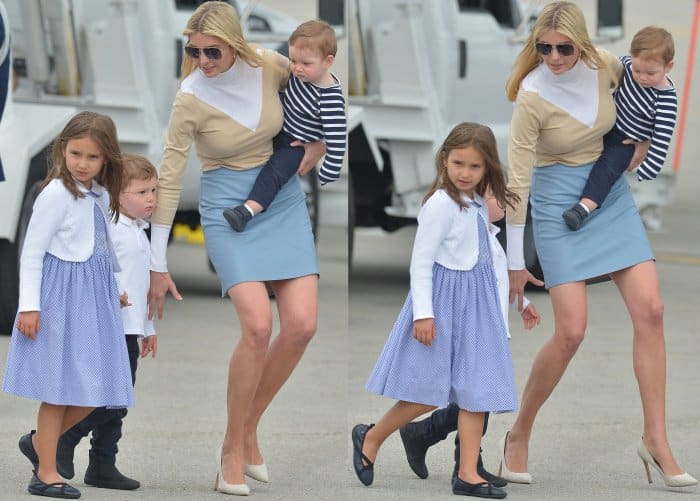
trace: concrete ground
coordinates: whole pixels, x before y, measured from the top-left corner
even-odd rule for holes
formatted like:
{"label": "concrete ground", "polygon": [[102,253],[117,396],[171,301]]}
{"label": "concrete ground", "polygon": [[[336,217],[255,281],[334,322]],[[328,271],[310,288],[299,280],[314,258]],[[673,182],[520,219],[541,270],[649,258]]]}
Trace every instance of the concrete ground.
{"label": "concrete ground", "polygon": [[[216,471],[215,452],[223,437],[226,417],[225,396],[228,359],[240,334],[233,308],[229,301],[220,298],[218,282],[208,269],[202,247],[175,242],[168,253],[173,275],[185,300],[177,305],[171,300],[166,306],[165,319],[157,324],[159,351],[156,359],[142,359],[137,373],[136,404],[126,419],[117,463],[122,472],[141,481],[143,486],[136,492],[121,492],[86,487],[82,479],[88,460],[89,441],[84,440],[76,450],[76,476],[73,484],[83,491],[82,499],[109,500],[135,499],[146,500],[188,500],[221,499],[223,495],[212,491]],[[321,226],[318,245],[321,272],[319,329],[301,363],[271,405],[261,424],[260,443],[272,480],[268,485],[250,481],[254,496],[259,499],[338,499],[339,484],[349,483],[351,471],[347,470],[347,398],[348,372],[346,231],[343,227]],[[37,403],[0,392],[0,501],[30,498],[26,490],[32,467],[16,447],[19,436],[36,427]],[[10,336],[0,336],[0,367],[4,368]]]}

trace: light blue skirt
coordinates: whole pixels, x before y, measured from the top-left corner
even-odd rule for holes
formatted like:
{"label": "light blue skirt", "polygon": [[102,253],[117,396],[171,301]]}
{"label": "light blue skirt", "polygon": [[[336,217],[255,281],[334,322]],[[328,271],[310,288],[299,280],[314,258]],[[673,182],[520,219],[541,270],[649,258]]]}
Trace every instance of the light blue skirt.
{"label": "light blue skirt", "polygon": [[493,266],[489,253],[485,224],[480,227],[480,251],[477,264],[470,270],[453,270],[436,263],[433,267],[433,306],[436,335],[430,348],[413,338],[413,304],[410,292],[406,300],[366,386],[369,391],[398,400],[442,407],[455,402],[460,408],[474,412],[511,412],[517,409],[517,399],[511,355]]}
{"label": "light blue skirt", "polygon": [[580,200],[581,193],[593,164],[573,167],[557,164],[550,166],[533,168],[530,202],[535,245],[544,276],[545,286],[549,288],[565,283],[579,281],[608,274],[654,258],[645,229],[626,179],[622,176],[613,186],[603,204],[588,217],[584,225],[577,231],[571,231],[562,219],[562,212]]}
{"label": "light blue skirt", "polygon": [[221,284],[223,297],[232,286],[239,283],[253,281],[258,282],[294,278],[319,273],[314,240],[304,194],[297,176],[293,176],[283,187],[266,210],[251,219],[243,232],[235,232],[223,217],[223,209],[242,204],[247,198],[261,167],[240,171],[222,168],[204,172],[201,178],[199,208],[207,251]]}

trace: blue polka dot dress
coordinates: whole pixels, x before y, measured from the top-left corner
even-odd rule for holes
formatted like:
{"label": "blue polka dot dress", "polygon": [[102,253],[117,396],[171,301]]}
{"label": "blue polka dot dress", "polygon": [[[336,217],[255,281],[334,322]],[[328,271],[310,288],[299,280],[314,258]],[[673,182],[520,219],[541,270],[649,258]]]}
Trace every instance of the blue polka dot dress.
{"label": "blue polka dot dress", "polygon": [[407,298],[366,386],[368,391],[399,400],[443,407],[454,402],[462,409],[474,412],[511,412],[517,409],[517,398],[511,356],[490,251],[486,226],[482,218],[478,217],[479,256],[474,268],[465,271],[449,269],[437,263],[433,264],[433,307],[436,336],[430,348],[413,338],[413,305],[410,292]]}
{"label": "blue polka dot dress", "polygon": [[44,257],[40,300],[41,304],[40,327],[35,340],[27,338],[14,328],[11,337],[3,388],[8,393],[57,405],[128,407],[134,403],[129,362],[120,312],[119,297],[107,235],[106,221],[101,209],[94,204],[95,242],[93,255],[85,262],[64,261],[48,253]]}

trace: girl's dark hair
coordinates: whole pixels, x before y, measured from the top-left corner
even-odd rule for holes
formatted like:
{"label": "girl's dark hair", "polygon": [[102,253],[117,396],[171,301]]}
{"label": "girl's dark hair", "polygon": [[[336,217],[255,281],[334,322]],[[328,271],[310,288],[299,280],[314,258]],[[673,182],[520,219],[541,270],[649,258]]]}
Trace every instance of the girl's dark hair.
{"label": "girl's dark hair", "polygon": [[457,125],[451,130],[438,151],[435,158],[436,177],[423,202],[427,201],[438,189],[444,189],[453,200],[462,207],[466,207],[466,203],[462,199],[460,191],[449,178],[447,171],[447,159],[451,150],[473,147],[482,155],[485,163],[485,174],[475,190],[480,196],[484,196],[489,187],[493,196],[504,209],[506,205],[513,207],[520,199],[518,195],[507,188],[504,171],[498,155],[495,137],[492,131],[489,127],[476,123],[464,122]]}
{"label": "girl's dark hair", "polygon": [[116,223],[118,218],[119,196],[121,188],[123,171],[123,162],[115,125],[110,117],[93,112],[83,111],[73,117],[59,134],[52,145],[50,157],[51,165],[47,176],[42,185],[42,190],[52,179],[61,179],[65,186],[75,198],[83,197],[65,163],[65,151],[69,141],[89,137],[96,142],[104,156],[105,163],[95,180],[108,191],[110,198],[110,215]]}

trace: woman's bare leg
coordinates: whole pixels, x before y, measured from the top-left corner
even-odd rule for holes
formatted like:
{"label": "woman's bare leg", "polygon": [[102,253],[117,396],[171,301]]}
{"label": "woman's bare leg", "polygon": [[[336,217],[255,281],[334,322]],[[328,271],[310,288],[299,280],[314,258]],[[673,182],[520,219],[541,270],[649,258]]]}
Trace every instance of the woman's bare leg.
{"label": "woman's bare leg", "polygon": [[275,295],[280,321],[280,333],[271,344],[265,357],[262,375],[246,418],[244,435],[245,459],[248,464],[262,464],[263,460],[257,438],[257,427],[264,412],[299,362],[308,344],[316,332],[318,313],[318,277],[314,274],[293,279],[273,282],[272,287]]}
{"label": "woman's bare leg", "polygon": [[469,412],[460,408],[458,419],[458,427],[460,454],[459,478],[466,482],[473,484],[477,484],[486,481],[477,472],[477,465],[481,444],[481,439],[484,423],[484,412]]}
{"label": "woman's bare leg", "polygon": [[655,263],[651,260],[615,273],[613,278],[621,293],[631,317],[634,331],[633,346],[633,363],[641,398],[644,417],[643,440],[650,453],[658,462],[667,475],[683,474],[682,470],[673,457],[667,437],[665,412],[666,394],[666,357],[663,318],[664,306],[660,295]]}
{"label": "woman's bare leg", "polygon": [[261,377],[271,335],[272,323],[272,315],[267,290],[263,282],[245,282],[232,287],[228,292],[237,312],[241,328],[241,337],[234,350],[229,363],[227,394],[228,417],[226,432],[222,448],[222,471],[225,481],[232,484],[244,484],[244,430],[245,422]]}
{"label": "woman's bare leg", "polygon": [[535,358],[522,395],[520,410],[508,435],[505,454],[507,469],[513,472],[527,472],[529,440],[536,416],[540,408],[549,397],[563,375],[568,364],[573,357],[584,337],[587,320],[587,306],[586,287],[584,282],[574,282],[555,286],[549,292],[552,303],[555,325],[554,334],[542,347]]}
{"label": "woman's bare leg", "polygon": [[433,411],[437,407],[417,403],[402,401],[397,401],[379,420],[371,429],[366,433],[362,449],[363,454],[374,463],[379,449],[384,441],[394,432],[420,415]]}

